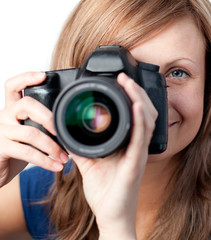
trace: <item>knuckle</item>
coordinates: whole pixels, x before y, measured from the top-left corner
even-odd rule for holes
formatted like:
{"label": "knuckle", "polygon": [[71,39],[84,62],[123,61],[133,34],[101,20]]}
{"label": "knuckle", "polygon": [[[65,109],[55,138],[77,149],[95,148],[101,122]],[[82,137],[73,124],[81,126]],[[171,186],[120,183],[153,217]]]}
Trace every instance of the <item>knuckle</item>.
{"label": "knuckle", "polygon": [[24,97],[20,99],[20,101],[23,105],[24,106],[27,104],[32,104],[33,100],[32,97],[28,96],[24,96]]}
{"label": "knuckle", "polygon": [[11,90],[13,88],[12,79],[8,79],[4,84],[4,87],[6,91]]}
{"label": "knuckle", "polygon": [[47,119],[45,119],[48,124],[53,122],[53,116],[52,112],[48,111],[50,112],[46,113],[45,118]]}
{"label": "knuckle", "polygon": [[40,131],[36,128],[32,127],[28,127],[25,129],[25,133],[24,134],[26,139],[31,140],[38,139],[40,136]]}
{"label": "knuckle", "polygon": [[24,113],[31,111],[34,101],[35,100],[31,97],[29,96],[25,96],[15,103],[14,106],[15,107],[17,112],[26,112]]}
{"label": "knuckle", "polygon": [[154,108],[153,115],[153,119],[156,120],[158,116],[158,111],[155,109]]}
{"label": "knuckle", "polygon": [[153,132],[155,128],[155,121],[149,121],[148,123],[147,121],[146,127],[149,132]]}
{"label": "knuckle", "polygon": [[20,153],[23,153],[20,155],[29,156],[30,158],[35,155],[34,154],[32,147],[28,146],[27,147],[24,143],[24,145],[21,149],[20,147]]}
{"label": "knuckle", "polygon": [[46,136],[45,143],[47,150],[48,148],[48,152],[49,154],[56,153],[58,151],[58,147],[56,143],[48,136]]}
{"label": "knuckle", "polygon": [[139,112],[140,110],[142,114],[143,114],[145,106],[142,100],[142,99],[138,102],[139,106]]}

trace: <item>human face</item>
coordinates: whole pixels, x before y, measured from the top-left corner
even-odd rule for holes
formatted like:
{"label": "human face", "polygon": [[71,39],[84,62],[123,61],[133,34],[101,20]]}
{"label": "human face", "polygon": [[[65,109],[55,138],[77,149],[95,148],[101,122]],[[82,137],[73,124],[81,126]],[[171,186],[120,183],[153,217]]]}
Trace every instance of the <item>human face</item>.
{"label": "human face", "polygon": [[204,88],[205,84],[205,42],[203,37],[196,25],[194,21],[190,16],[186,16],[177,20],[157,35],[149,40],[132,49],[131,52],[136,60],[156,64],[160,66],[160,72],[165,75],[168,87],[168,139],[168,149],[162,154],[154,156],[150,156],[149,160],[153,160],[159,158],[171,158],[185,148],[195,137],[200,127],[202,121],[203,113]]}

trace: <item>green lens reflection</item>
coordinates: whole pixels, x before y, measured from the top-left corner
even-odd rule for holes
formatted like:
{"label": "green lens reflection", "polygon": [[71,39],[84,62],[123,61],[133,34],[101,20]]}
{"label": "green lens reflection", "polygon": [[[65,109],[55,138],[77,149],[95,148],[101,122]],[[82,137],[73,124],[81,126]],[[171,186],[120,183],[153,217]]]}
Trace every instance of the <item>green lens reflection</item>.
{"label": "green lens reflection", "polygon": [[94,91],[85,91],[75,96],[69,103],[66,109],[65,116],[65,123],[68,131],[71,136],[78,141],[85,144],[89,145],[93,145],[100,144],[106,141],[113,136],[116,130],[118,125],[119,118],[118,112],[116,106],[112,100],[106,95],[100,92]]}

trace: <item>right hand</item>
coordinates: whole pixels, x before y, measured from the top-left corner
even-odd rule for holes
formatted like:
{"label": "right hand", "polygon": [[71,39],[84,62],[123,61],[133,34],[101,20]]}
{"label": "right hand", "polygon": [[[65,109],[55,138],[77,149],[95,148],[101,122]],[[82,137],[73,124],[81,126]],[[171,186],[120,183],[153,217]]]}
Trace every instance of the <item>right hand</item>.
{"label": "right hand", "polygon": [[136,227],[135,225],[139,191],[148,158],[148,149],[155,125],[155,122],[158,114],[147,94],[143,89],[125,74],[122,73],[118,75],[117,81],[124,89],[130,98],[132,103],[133,119],[132,133],[130,141],[126,149],[115,153],[109,156],[99,159],[94,159],[83,157],[70,153],[71,156],[78,167],[82,176],[84,193],[88,203],[96,217],[96,221],[100,235],[100,240],[117,239],[136,239]]}
{"label": "right hand", "polygon": [[43,125],[51,134],[56,135],[53,124],[52,112],[42,104],[30,97],[22,97],[22,90],[28,86],[37,85],[44,81],[46,77],[45,73],[38,73],[25,73],[8,80],[5,84],[5,105],[4,109],[0,111],[0,187],[7,183],[16,176],[19,172],[25,168],[28,163],[31,163],[51,171],[61,171],[64,163],[68,162],[68,157],[58,144],[54,142],[51,138],[36,128],[31,126],[21,125],[20,121],[29,118],[36,123]]}

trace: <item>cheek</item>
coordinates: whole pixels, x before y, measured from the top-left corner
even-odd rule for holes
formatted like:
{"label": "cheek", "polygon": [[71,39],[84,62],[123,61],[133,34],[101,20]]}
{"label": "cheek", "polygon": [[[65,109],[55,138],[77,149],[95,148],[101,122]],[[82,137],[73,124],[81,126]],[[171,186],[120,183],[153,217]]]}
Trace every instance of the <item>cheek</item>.
{"label": "cheek", "polygon": [[200,125],[202,120],[203,114],[203,101],[201,101],[201,98],[196,97],[185,103],[181,104],[180,110],[182,115],[182,119],[184,124],[191,124],[191,126]]}
{"label": "cheek", "polygon": [[190,88],[183,92],[183,98],[181,104],[181,109],[186,117],[192,121],[197,120],[201,122],[203,116],[204,100],[204,90],[203,86],[197,86],[199,87]]}
{"label": "cheek", "polygon": [[185,134],[191,138],[195,137],[200,127],[202,121],[203,115],[204,96],[203,91],[198,91],[198,89],[187,89],[184,91],[180,91],[177,95],[177,96],[175,100],[175,110],[179,116],[181,123],[181,130],[184,131],[184,135]]}

